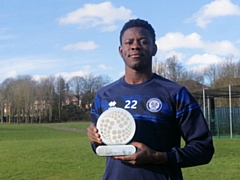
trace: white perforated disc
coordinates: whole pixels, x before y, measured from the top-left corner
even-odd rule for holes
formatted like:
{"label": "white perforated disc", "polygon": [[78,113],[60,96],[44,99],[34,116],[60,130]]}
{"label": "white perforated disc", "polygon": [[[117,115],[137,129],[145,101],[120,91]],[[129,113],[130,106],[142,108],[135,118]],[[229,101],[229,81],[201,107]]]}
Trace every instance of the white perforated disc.
{"label": "white perforated disc", "polygon": [[102,113],[98,120],[96,125],[100,135],[103,142],[107,145],[127,144],[133,137],[135,133],[136,127],[135,122],[133,117],[127,110],[120,108],[116,107],[112,107]]}

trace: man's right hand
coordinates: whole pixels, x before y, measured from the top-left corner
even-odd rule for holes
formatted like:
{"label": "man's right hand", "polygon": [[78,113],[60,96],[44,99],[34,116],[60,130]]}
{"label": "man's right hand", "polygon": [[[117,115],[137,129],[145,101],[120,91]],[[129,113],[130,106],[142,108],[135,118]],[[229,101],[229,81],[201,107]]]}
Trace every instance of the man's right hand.
{"label": "man's right hand", "polygon": [[98,145],[103,144],[102,140],[98,132],[98,130],[95,125],[96,124],[92,123],[91,124],[87,129],[87,134],[90,141],[94,144]]}

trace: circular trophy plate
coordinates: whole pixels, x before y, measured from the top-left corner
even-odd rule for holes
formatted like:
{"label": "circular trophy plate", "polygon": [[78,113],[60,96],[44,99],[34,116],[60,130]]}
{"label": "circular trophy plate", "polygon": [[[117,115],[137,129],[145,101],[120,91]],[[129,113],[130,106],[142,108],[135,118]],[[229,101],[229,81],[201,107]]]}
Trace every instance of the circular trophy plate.
{"label": "circular trophy plate", "polygon": [[116,107],[112,107],[102,113],[99,118],[96,125],[102,140],[106,145],[120,145],[127,144],[133,137],[135,133],[136,128],[135,121],[132,115],[126,110],[121,108]]}

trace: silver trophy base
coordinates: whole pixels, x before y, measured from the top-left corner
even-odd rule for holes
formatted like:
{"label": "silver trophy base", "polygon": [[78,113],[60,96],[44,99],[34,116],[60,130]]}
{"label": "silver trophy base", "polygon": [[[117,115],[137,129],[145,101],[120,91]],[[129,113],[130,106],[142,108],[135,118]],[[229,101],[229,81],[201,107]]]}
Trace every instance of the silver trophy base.
{"label": "silver trophy base", "polygon": [[96,151],[97,155],[102,156],[121,156],[134,154],[136,151],[136,147],[132,145],[110,145],[106,146],[106,145],[104,146],[98,146],[96,149]]}

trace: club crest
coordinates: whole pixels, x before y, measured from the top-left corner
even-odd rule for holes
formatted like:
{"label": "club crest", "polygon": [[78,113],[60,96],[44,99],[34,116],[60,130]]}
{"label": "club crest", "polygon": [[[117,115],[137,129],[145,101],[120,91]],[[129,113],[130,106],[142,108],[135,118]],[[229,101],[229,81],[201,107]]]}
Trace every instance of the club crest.
{"label": "club crest", "polygon": [[162,108],[162,102],[158,99],[156,98],[152,98],[148,100],[146,104],[147,109],[151,112],[159,112]]}

